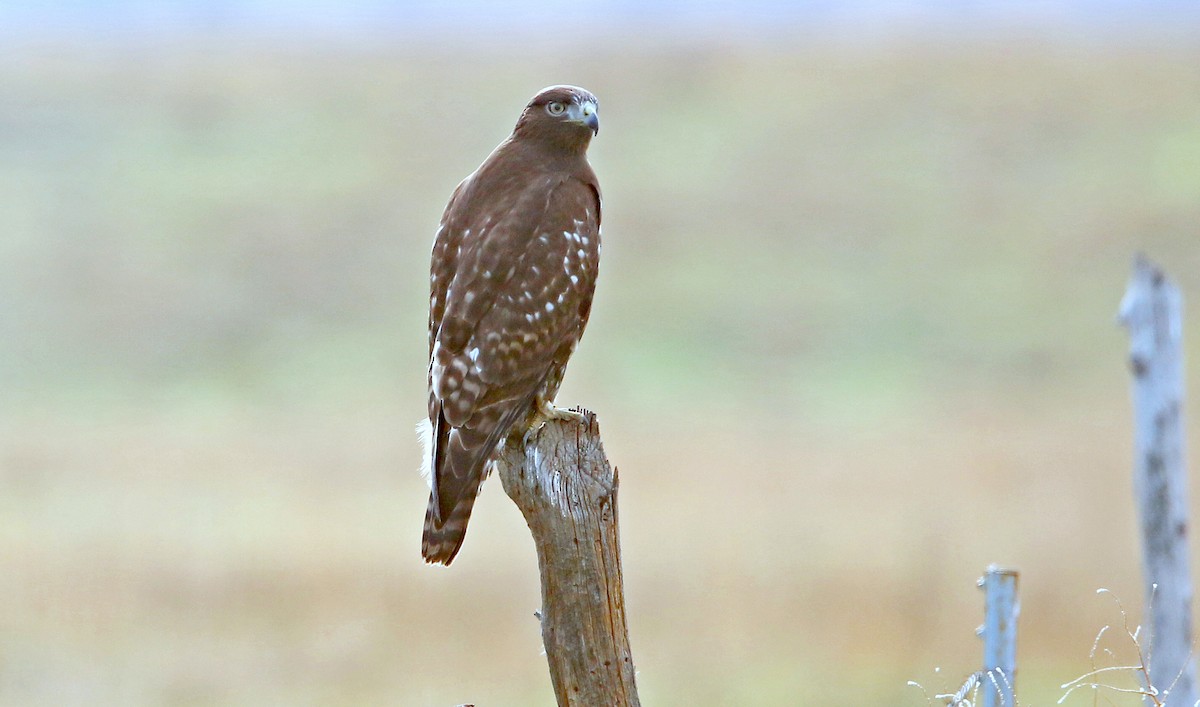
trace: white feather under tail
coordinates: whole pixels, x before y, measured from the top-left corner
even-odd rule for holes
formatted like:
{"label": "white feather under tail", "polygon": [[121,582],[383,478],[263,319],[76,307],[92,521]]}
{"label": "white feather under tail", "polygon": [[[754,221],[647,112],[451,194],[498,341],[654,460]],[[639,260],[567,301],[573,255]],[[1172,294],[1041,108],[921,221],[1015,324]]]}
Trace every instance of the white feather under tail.
{"label": "white feather under tail", "polygon": [[420,468],[420,473],[429,488],[432,489],[432,476],[433,434],[432,424],[428,418],[424,418],[416,424],[416,433],[422,445],[422,460]]}

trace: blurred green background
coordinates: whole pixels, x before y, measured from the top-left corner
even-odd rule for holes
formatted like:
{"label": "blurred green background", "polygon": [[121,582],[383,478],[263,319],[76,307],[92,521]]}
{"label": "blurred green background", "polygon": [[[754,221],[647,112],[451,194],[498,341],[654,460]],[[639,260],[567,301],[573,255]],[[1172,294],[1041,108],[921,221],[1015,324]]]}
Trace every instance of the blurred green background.
{"label": "blurred green background", "polygon": [[[1144,251],[1166,267],[1192,302],[1200,291],[1200,34],[1141,31],[896,32],[832,38],[801,31],[671,34],[612,29],[480,37],[447,32],[362,42],[172,34],[168,39],[14,39],[0,53],[0,589],[0,703],[7,705],[252,704],[553,705],[537,624],[537,569],[528,530],[495,481],[487,483],[463,551],[449,570],[423,566],[418,545],[426,497],[413,425],[424,413],[428,255],[448,194],[507,134],[528,97],[548,83],[578,83],[600,96],[602,130],[590,153],[605,192],[604,261],[592,320],[558,399],[598,411],[611,460],[621,469],[623,554],[632,645],[645,705],[927,704],[923,692],[951,691],[978,663],[982,598],[973,581],[991,561],[1022,570],[1021,704],[1053,705],[1063,683],[1085,672],[1095,632],[1121,617],[1096,588],[1109,587],[1140,615],[1139,561],[1130,488],[1131,434],[1125,338],[1114,319],[1134,253]],[[1192,352],[1200,345],[1194,317],[1185,334]]]}

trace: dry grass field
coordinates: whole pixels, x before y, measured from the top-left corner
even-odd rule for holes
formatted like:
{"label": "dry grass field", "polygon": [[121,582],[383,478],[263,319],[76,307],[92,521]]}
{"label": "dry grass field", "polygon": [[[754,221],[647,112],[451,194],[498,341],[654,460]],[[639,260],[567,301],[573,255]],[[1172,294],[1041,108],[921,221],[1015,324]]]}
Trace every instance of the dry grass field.
{"label": "dry grass field", "polygon": [[[412,426],[423,413],[428,250],[445,198],[509,130],[527,96],[550,82],[580,83],[600,96],[602,128],[591,154],[605,190],[605,257],[593,317],[558,400],[596,409],[620,477],[629,626],[645,705],[926,705],[911,679],[940,692],[976,667],[982,599],[972,582],[990,561],[1022,570],[1021,703],[1053,705],[1062,683],[1084,672],[1094,633],[1117,614],[1098,587],[1141,601],[1130,481],[1131,435],[1124,337],[1114,319],[1133,253],[1143,249],[1173,272],[1191,303],[1200,301],[1200,45],[1130,38],[1108,44],[1042,39],[654,46],[633,41],[590,53],[434,46],[370,48],[212,45],[6,47],[0,67],[0,503],[0,705],[552,705],[538,631],[535,556],[521,518],[494,482],[486,486],[463,551],[450,570],[424,567],[417,551],[425,498]],[[1200,351],[1200,327],[1192,317],[1187,344]]]}

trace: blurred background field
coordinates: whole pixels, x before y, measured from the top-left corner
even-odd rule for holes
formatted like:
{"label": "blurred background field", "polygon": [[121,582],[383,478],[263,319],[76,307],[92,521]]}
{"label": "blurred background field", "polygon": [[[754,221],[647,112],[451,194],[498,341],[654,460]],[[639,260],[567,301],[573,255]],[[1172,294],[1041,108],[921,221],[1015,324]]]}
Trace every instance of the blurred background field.
{"label": "blurred background field", "polygon": [[[571,13],[541,16],[540,30],[490,33],[464,13],[413,27],[239,33],[217,28],[53,33],[10,7],[7,40],[0,65],[0,705],[254,704],[549,705],[553,700],[533,614],[538,602],[534,549],[519,515],[493,479],[486,487],[461,554],[449,571],[423,566],[418,543],[426,498],[412,426],[424,411],[428,248],[449,192],[507,134],[527,98],[547,83],[580,83],[600,96],[602,129],[590,153],[605,190],[604,262],[592,321],[558,399],[596,409],[622,481],[621,514],[631,637],[645,705],[927,704],[910,679],[942,692],[976,667],[982,598],[972,583],[990,561],[1022,570],[1021,703],[1053,705],[1062,683],[1087,671],[1092,637],[1118,614],[1095,590],[1109,587],[1134,608],[1141,600],[1130,486],[1131,433],[1124,337],[1114,318],[1134,252],[1145,251],[1171,271],[1192,303],[1200,300],[1200,28],[1170,21],[1105,27],[1008,23],[1002,28],[872,24],[870,32],[818,31],[803,21],[689,22],[573,28]],[[1185,339],[1200,351],[1195,315]]]}

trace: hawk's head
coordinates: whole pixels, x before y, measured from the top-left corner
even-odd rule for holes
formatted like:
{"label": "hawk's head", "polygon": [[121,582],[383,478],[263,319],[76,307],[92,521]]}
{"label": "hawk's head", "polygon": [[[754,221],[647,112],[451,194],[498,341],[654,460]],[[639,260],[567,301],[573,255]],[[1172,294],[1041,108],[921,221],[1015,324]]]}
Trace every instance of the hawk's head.
{"label": "hawk's head", "polygon": [[565,85],[559,85],[543,89],[529,102],[517,124],[513,134],[549,140],[556,143],[580,145],[586,147],[592,136],[598,133],[598,101],[594,95],[582,88]]}

